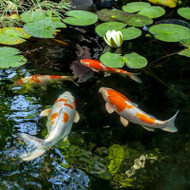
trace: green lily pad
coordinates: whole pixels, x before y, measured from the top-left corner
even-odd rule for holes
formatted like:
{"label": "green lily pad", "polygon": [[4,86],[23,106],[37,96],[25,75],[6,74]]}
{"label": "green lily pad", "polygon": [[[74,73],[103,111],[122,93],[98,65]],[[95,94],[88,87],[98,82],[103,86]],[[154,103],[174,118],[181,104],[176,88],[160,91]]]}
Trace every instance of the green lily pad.
{"label": "green lily pad", "polygon": [[31,37],[30,35],[25,32],[22,28],[14,27],[8,27],[0,29],[0,42],[1,44],[12,45],[20,44],[26,41],[25,39],[27,39]]}
{"label": "green lily pad", "polygon": [[66,28],[66,25],[63,23],[58,21],[44,20],[39,20],[29,23],[25,24],[23,28],[26,32],[35,37],[40,38],[54,38],[54,36],[53,36],[58,30],[55,28]]}
{"label": "green lily pad", "polygon": [[184,56],[189,57],[190,57],[190,49],[186,49],[184,50],[177,54]]}
{"label": "green lily pad", "polygon": [[20,51],[18,49],[10,47],[0,47],[0,68],[2,69],[6,69],[12,67],[18,67],[26,63],[27,61],[27,59],[22,55],[16,55],[20,53]]}
{"label": "green lily pad", "polygon": [[122,58],[123,57],[118,54],[108,52],[106,53],[101,55],[100,58],[101,63],[103,63],[105,65],[109,67],[116,68],[120,68],[124,66],[124,63],[122,59]]}
{"label": "green lily pad", "polygon": [[123,57],[123,60],[129,68],[134,69],[139,69],[145,67],[147,64],[148,63],[146,58],[134,52],[133,53],[127,54],[126,53]]}
{"label": "green lily pad", "polygon": [[122,6],[122,10],[129,13],[134,13],[139,11],[145,8],[151,7],[150,3],[144,2],[131,2],[133,3],[129,3],[126,5]]}
{"label": "green lily pad", "polygon": [[127,17],[128,19],[129,15],[129,14],[123,11],[115,9],[110,10],[108,9],[103,9],[97,12],[97,14],[99,19],[103,21],[111,22],[118,21],[125,21]]}
{"label": "green lily pad", "polygon": [[128,18],[127,16],[123,22],[131,26],[140,27],[142,27],[146,25],[149,25],[153,23],[153,20],[150,18],[146,16],[134,14],[130,14]]}
{"label": "green lily pad", "polygon": [[138,11],[138,14],[146,16],[152,18],[156,18],[160,17],[165,14],[165,11],[162,7],[158,6],[153,6],[151,7],[142,9],[139,13]]}
{"label": "green lily pad", "polygon": [[190,39],[184,39],[179,42],[184,45],[186,47],[190,47]]}
{"label": "green lily pad", "polygon": [[27,11],[21,14],[20,17],[23,22],[28,23],[33,22],[39,20],[44,20],[46,19],[54,21],[61,21],[61,18],[53,15],[52,12],[53,11],[47,11],[37,10],[35,11]]}
{"label": "green lily pad", "polygon": [[122,29],[121,30],[123,36],[123,40],[130,40],[134,39],[138,37],[142,34],[142,31],[140,29],[133,27],[130,27]]}
{"label": "green lily pad", "polygon": [[150,26],[149,32],[153,34],[155,37],[156,38],[162,41],[171,42],[177,42],[183,39],[187,39],[190,38],[190,29],[187,28],[179,25],[173,24],[157,24],[159,25],[155,25],[151,27]]}
{"label": "green lily pad", "polygon": [[179,8],[177,11],[179,15],[187,19],[190,19],[190,8],[188,7],[181,7],[183,8]]}
{"label": "green lily pad", "polygon": [[84,26],[91,25],[96,23],[98,19],[97,15],[93,13],[88,11],[77,10],[74,10],[66,12],[66,16],[67,16],[64,20],[65,23],[76,26]]}
{"label": "green lily pad", "polygon": [[100,36],[102,37],[105,36],[107,31],[110,30],[120,30],[126,26],[127,25],[120,22],[107,22],[105,23],[99,24],[95,29],[96,33]]}

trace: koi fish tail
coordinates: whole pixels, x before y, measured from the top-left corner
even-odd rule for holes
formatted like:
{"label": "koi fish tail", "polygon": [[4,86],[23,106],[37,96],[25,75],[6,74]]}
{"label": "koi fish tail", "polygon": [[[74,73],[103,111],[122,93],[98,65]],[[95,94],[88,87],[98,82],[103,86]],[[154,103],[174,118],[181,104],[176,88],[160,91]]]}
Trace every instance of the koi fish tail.
{"label": "koi fish tail", "polygon": [[135,81],[139,83],[142,83],[142,80],[138,77],[139,73],[129,73],[129,77]]}
{"label": "koi fish tail", "polygon": [[170,132],[176,132],[179,130],[175,127],[175,123],[174,122],[176,118],[179,111],[180,110],[178,110],[173,117],[165,121],[165,126],[167,127],[162,128],[162,130]]}
{"label": "koi fish tail", "polygon": [[19,136],[23,138],[24,142],[29,145],[31,145],[35,147],[32,151],[26,154],[26,153],[21,154],[20,157],[23,161],[28,161],[33,160],[40,156],[44,154],[48,148],[45,144],[45,141],[40,139],[24,133],[19,133]]}

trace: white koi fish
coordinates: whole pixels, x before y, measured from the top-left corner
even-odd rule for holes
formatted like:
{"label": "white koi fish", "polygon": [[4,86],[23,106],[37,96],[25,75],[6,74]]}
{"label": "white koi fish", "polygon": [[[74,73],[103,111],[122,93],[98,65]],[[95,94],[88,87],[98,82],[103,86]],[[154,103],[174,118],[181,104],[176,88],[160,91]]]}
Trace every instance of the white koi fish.
{"label": "white koi fish", "polygon": [[71,130],[73,122],[77,123],[79,119],[79,115],[75,109],[76,107],[74,98],[70,92],[66,91],[61,95],[58,98],[55,102],[52,108],[42,111],[40,115],[43,116],[48,116],[47,126],[48,132],[48,133],[47,137],[43,140],[30,135],[24,133],[20,133],[19,136],[21,136],[26,143],[32,143],[36,148],[28,154],[25,154],[21,155],[22,160],[24,161],[28,161],[33,160],[42,155],[46,152],[46,150],[53,146],[60,140],[66,138],[69,134]]}
{"label": "white koi fish", "polygon": [[24,85],[28,85],[30,87],[40,87],[44,90],[46,90],[48,85],[50,84],[57,83],[61,83],[63,81],[70,81],[74,82],[77,86],[79,84],[76,84],[73,79],[75,77],[71,76],[63,76],[47,75],[31,75],[33,76],[28,76],[24,78],[20,79],[15,82],[15,85],[23,86]]}
{"label": "white koi fish", "polygon": [[175,126],[174,121],[178,113],[178,110],[176,113],[173,117],[169,119],[164,121],[156,119],[156,118],[146,113],[139,108],[136,104],[132,102],[126,97],[122,94],[110,88],[102,87],[99,90],[103,97],[106,102],[106,109],[109,113],[113,113],[114,111],[120,115],[120,119],[122,124],[126,127],[128,125],[128,121],[142,126],[144,128],[150,131],[152,131],[155,129],[161,129],[165,131],[172,132],[177,132],[177,128]]}
{"label": "white koi fish", "polygon": [[79,61],[81,62],[81,64],[87,67],[88,67],[94,71],[97,72],[101,71],[107,73],[116,73],[124,76],[128,76],[133,80],[140,83],[142,82],[140,78],[138,77],[138,73],[132,73],[122,69],[114,68],[109,67],[101,63],[100,61],[88,59],[83,59]]}

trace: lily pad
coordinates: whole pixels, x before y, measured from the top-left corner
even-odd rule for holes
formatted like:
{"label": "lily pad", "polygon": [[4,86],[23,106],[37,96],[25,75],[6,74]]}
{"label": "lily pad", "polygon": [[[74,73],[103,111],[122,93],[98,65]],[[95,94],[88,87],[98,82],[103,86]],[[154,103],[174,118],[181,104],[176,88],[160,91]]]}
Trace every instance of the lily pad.
{"label": "lily pad", "polygon": [[100,36],[102,37],[105,36],[107,31],[110,30],[114,30],[112,29],[116,30],[120,30],[122,29],[127,25],[120,22],[107,22],[105,23],[99,24],[95,29],[96,33]]}
{"label": "lily pad", "polygon": [[93,13],[88,11],[77,10],[74,10],[66,12],[66,16],[67,16],[64,20],[65,23],[76,26],[84,26],[91,25],[96,23],[98,19],[97,15]]}
{"label": "lily pad", "polygon": [[27,39],[31,37],[30,35],[25,32],[22,28],[14,27],[8,27],[0,29],[0,42],[1,44],[12,45],[20,44],[26,41],[25,39]]}
{"label": "lily pad", "polygon": [[132,26],[138,27],[142,27],[146,25],[149,25],[153,23],[153,20],[150,18],[146,16],[134,14],[130,14],[130,16],[125,18],[125,21],[122,21],[125,23]]}
{"label": "lily pad", "polygon": [[111,22],[118,21],[125,21],[127,17],[128,19],[129,15],[129,14],[123,11],[115,9],[110,10],[108,9],[103,9],[97,12],[97,14],[99,19],[103,21]]}
{"label": "lily pad", "polygon": [[22,55],[16,55],[20,53],[20,51],[18,49],[10,47],[0,47],[0,68],[2,69],[6,69],[12,67],[18,67],[26,63],[27,61],[27,59]]}
{"label": "lily pad", "polygon": [[150,3],[144,2],[131,2],[133,3],[129,3],[126,5],[122,6],[122,10],[129,13],[134,13],[139,11],[145,8],[151,7]]}
{"label": "lily pad", "polygon": [[138,14],[146,16],[150,18],[156,18],[160,17],[165,14],[165,10],[161,7],[157,6],[153,6],[151,7],[142,9],[139,13],[138,11]]}
{"label": "lily pad", "polygon": [[186,49],[184,50],[177,54],[184,56],[189,57],[190,57],[190,49]]}
{"label": "lily pad", "polygon": [[184,45],[186,47],[190,47],[190,39],[184,39],[179,42]]}
{"label": "lily pad", "polygon": [[53,36],[58,30],[55,28],[66,28],[66,25],[63,23],[58,21],[56,22],[57,21],[45,20],[39,20],[29,23],[25,24],[23,28],[26,32],[35,37],[40,38],[54,38],[54,36]]}
{"label": "lily pad", "polygon": [[129,68],[134,69],[139,69],[145,67],[147,64],[148,63],[146,58],[134,52],[133,53],[127,54],[126,53],[123,57],[123,60]]}
{"label": "lily pad", "polygon": [[155,37],[156,38],[162,41],[171,42],[177,42],[183,39],[187,39],[190,38],[190,29],[187,28],[179,25],[171,24],[157,24],[159,25],[155,25],[151,27],[150,26],[149,32],[153,34]]}
{"label": "lily pad", "polygon": [[120,68],[124,66],[124,63],[122,59],[122,58],[123,57],[118,54],[108,52],[106,53],[101,55],[100,60],[103,64],[109,67],[116,68]]}
{"label": "lily pad", "polygon": [[190,8],[188,7],[181,7],[183,8],[179,8],[177,11],[179,15],[185,18],[190,20]]}
{"label": "lily pad", "polygon": [[123,36],[123,40],[131,40],[136,38],[140,36],[141,36],[142,32],[140,29],[133,27],[130,27],[122,29],[121,30]]}
{"label": "lily pad", "polygon": [[28,23],[33,22],[39,20],[44,20],[46,19],[54,21],[61,21],[61,18],[56,16],[52,14],[52,11],[47,11],[37,10],[35,11],[27,11],[21,14],[20,17],[23,22]]}
{"label": "lily pad", "polygon": [[178,1],[174,0],[147,0],[152,3],[161,5],[170,7],[171,8],[172,8],[176,7]]}

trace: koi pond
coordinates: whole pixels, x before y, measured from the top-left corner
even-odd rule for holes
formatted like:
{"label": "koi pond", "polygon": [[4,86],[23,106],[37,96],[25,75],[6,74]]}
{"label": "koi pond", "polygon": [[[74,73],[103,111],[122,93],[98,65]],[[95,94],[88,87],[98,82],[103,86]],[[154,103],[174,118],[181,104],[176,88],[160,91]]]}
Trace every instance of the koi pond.
{"label": "koi pond", "polygon": [[[69,6],[70,16],[65,18],[65,22],[61,22],[55,15],[47,14],[42,18],[47,19],[46,26],[34,16],[36,20],[29,23],[27,14],[21,16],[25,36],[20,37],[26,41],[15,45],[8,43],[1,43],[0,52],[0,176],[0,190],[41,190],[80,190],[84,189],[101,190],[121,189],[138,190],[190,190],[190,66],[189,62],[190,33],[189,12],[184,17],[180,15],[180,8],[188,8],[188,1],[184,1],[181,5],[163,6],[147,3],[144,8],[124,1],[97,1],[84,7],[79,3],[81,17],[83,21],[88,18],[92,24],[81,24],[80,19],[72,22],[72,18],[78,17],[71,11],[78,8]],[[80,117],[78,123],[73,123],[71,131],[67,139],[61,139],[53,146],[46,150],[44,154],[30,161],[23,161],[21,155],[29,150],[32,145],[24,142],[19,134],[23,133],[45,140],[48,134],[46,125],[48,117],[41,117],[40,113],[47,108],[51,108],[58,97],[66,91],[68,91],[75,97],[76,109]],[[175,119],[175,125],[178,131],[168,132],[158,128],[153,131],[147,130],[141,126],[129,121],[127,128],[122,124],[118,113],[107,113],[105,106],[106,102],[99,91],[101,87],[112,88],[127,97],[137,109],[141,109],[147,113],[147,117],[151,117],[149,113],[160,120],[165,121],[171,118],[179,110],[178,114]],[[33,87],[29,82],[24,85],[17,85],[18,81],[23,78],[35,75],[72,76],[70,80],[53,82],[49,85],[39,84]],[[81,64],[82,59],[102,61],[104,68],[122,69],[134,74],[140,80],[135,80],[131,75],[123,76],[118,72],[99,71]],[[114,35],[109,43],[109,35],[104,42],[107,30],[121,31],[121,40],[118,48],[109,47],[117,44]],[[145,9],[151,8],[154,6],[158,6],[161,11],[157,16],[150,16]],[[171,25],[164,34],[159,32],[163,26]],[[43,37],[43,33],[42,29],[51,31],[51,35]],[[53,18],[57,22],[55,27],[51,26]],[[0,31],[0,42],[3,38]],[[5,48],[13,48],[15,52]],[[126,13],[129,18],[124,20]],[[12,37],[12,32],[7,39]],[[39,14],[45,14],[42,10]],[[141,10],[141,14],[135,13]],[[9,30],[7,26],[4,30]],[[38,27],[41,32],[37,31]]]}

